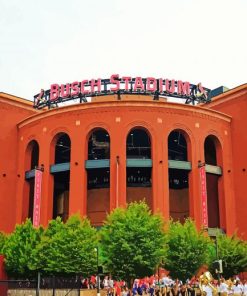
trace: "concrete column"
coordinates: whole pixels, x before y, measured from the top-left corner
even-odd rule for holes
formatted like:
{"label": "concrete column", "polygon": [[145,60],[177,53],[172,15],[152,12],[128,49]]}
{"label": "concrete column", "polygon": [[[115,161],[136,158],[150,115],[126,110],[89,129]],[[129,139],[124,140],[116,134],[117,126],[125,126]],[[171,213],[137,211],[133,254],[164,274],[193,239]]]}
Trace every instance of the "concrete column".
{"label": "concrete column", "polygon": [[121,118],[119,117],[120,122],[116,120],[116,122],[110,134],[110,212],[116,207],[125,206],[126,204],[126,135],[124,131],[123,127],[121,123]]}
{"label": "concrete column", "polygon": [[53,197],[54,179],[52,174],[50,174],[50,165],[54,163],[55,152],[55,148],[50,141],[52,140],[51,136],[47,134],[44,128],[42,137],[40,138],[39,147],[40,147],[39,154],[39,166],[43,166],[44,169],[42,178],[41,197],[41,203],[40,224],[46,226],[53,217]]}
{"label": "concrete column", "polygon": [[201,183],[199,170],[198,163],[199,159],[203,164],[204,162],[204,146],[200,137],[196,137],[193,139],[191,139],[191,144],[189,148],[191,150],[189,158],[190,163],[191,161],[192,168],[190,173],[189,174],[189,205],[190,205],[189,209],[190,211],[189,216],[193,218],[198,229],[201,227],[202,217],[202,212],[201,189]]}
{"label": "concrete column", "polygon": [[85,161],[87,157],[87,145],[86,134],[79,127],[74,129],[70,132],[71,146],[71,151],[70,174],[70,182],[69,205],[69,215],[76,213],[78,213],[84,217],[87,213],[87,175],[85,167]]}
{"label": "concrete column", "polygon": [[228,235],[232,235],[236,230],[236,204],[235,199],[236,201],[234,190],[232,170],[233,166],[232,159],[232,152],[230,142],[230,137],[226,136],[224,147],[221,152],[222,154],[222,164],[218,165],[221,165],[223,170],[222,175],[219,179],[218,183],[219,192],[220,214],[220,226],[225,229]]}
{"label": "concrete column", "polygon": [[23,221],[27,218],[28,214],[28,208],[25,208],[28,201],[29,195],[29,186],[27,182],[25,180],[25,161],[26,155],[25,157],[26,146],[29,144],[24,141],[23,137],[20,137],[18,148],[17,163],[17,173],[20,177],[17,179],[16,194],[16,223],[20,224]]}
{"label": "concrete column", "polygon": [[163,214],[164,218],[166,221],[169,220],[170,216],[169,194],[169,171],[168,152],[168,133],[165,129],[165,133],[161,136],[163,136],[162,142],[163,140],[163,145],[162,143],[163,149],[163,170],[162,168],[163,173],[163,177],[161,181],[161,183],[163,186]]}
{"label": "concrete column", "polygon": [[158,125],[157,128],[158,129],[157,134],[153,135],[152,150],[153,171],[152,176],[153,201],[153,210],[160,212],[163,216],[165,220],[169,220],[169,195],[168,172],[168,153],[167,136],[164,132],[162,122],[156,124]]}

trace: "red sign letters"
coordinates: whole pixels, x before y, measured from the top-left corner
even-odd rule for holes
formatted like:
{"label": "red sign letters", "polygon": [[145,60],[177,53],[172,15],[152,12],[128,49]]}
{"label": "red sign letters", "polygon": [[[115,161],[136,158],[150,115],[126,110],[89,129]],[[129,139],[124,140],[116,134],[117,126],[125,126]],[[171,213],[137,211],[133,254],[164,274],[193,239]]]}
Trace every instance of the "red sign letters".
{"label": "red sign letters", "polygon": [[34,198],[33,215],[33,226],[35,227],[39,227],[40,221],[40,216],[41,198],[41,192],[42,176],[43,172],[40,170],[36,169],[35,172],[35,177],[34,194]]}
{"label": "red sign letters", "polygon": [[207,193],[206,180],[206,176],[205,165],[204,165],[199,168],[200,173],[201,189],[201,194],[202,212],[202,225],[206,228],[208,228],[208,219],[207,202]]}
{"label": "red sign letters", "polygon": [[[166,92],[171,94],[176,93],[180,95],[189,96],[191,93],[190,86],[189,82],[176,81],[167,79],[157,79],[153,77],[148,77],[144,79],[141,77],[137,77],[133,78],[129,76],[120,77],[119,74],[114,74],[110,76],[110,80],[109,91],[116,92],[120,90],[129,91],[132,86],[134,91],[143,91],[154,92],[158,90],[161,92]],[[103,91],[103,86],[101,82],[101,78],[89,80],[83,80],[80,82],[76,81],[70,84],[52,84],[50,90],[50,101],[55,101],[59,98],[64,98],[76,96],[80,95],[84,96],[85,95],[99,93]],[[121,88],[121,84],[124,86]]]}

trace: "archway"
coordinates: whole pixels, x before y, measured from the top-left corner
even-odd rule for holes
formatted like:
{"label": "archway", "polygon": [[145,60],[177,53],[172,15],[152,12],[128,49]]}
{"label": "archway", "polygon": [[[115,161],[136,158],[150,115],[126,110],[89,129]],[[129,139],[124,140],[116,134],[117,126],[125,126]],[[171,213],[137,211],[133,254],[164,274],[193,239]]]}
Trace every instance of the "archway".
{"label": "archway", "polygon": [[68,219],[69,213],[69,198],[70,176],[70,162],[71,146],[71,142],[69,136],[65,133],[59,133],[54,137],[53,142],[55,146],[55,152],[54,163],[51,167],[51,172],[53,173],[54,179],[53,202],[53,220],[57,217],[61,217],[64,222]]}
{"label": "archway", "polygon": [[169,216],[175,221],[179,221],[183,223],[187,217],[188,218],[190,214],[189,195],[189,174],[191,166],[190,162],[188,160],[188,144],[189,138],[187,134],[182,130],[173,130],[168,137],[168,142],[169,180]]}
{"label": "archway", "polygon": [[101,128],[96,128],[89,133],[88,142],[88,158],[86,162],[87,174],[87,215],[91,221],[94,226],[101,225],[110,209],[110,137],[108,133],[105,129]]}
{"label": "archway", "polygon": [[152,174],[151,143],[150,136],[147,130],[141,127],[137,127],[130,130],[127,137],[126,144],[126,156],[127,160],[126,177],[126,182],[127,186],[126,191],[126,199],[127,203],[144,200],[146,202],[150,209],[152,209]]}
{"label": "archway", "polygon": [[221,169],[219,166],[222,152],[220,143],[218,139],[214,135],[210,135],[206,137],[204,144],[205,161],[206,169],[207,198],[208,218],[208,227],[213,228],[220,228],[220,216],[219,193],[219,179],[221,175]]}

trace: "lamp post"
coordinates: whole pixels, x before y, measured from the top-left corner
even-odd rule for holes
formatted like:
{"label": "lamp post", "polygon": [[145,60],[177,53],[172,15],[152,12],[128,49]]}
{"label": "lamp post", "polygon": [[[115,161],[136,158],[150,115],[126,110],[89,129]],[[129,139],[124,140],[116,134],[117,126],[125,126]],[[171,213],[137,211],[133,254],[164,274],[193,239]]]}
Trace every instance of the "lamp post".
{"label": "lamp post", "polygon": [[97,296],[100,296],[100,282],[99,267],[99,250],[98,245],[95,249],[97,256],[97,283],[96,281],[97,289]]}
{"label": "lamp post", "polygon": [[38,274],[37,283],[36,296],[39,296],[40,294],[40,279],[41,275],[39,271]]}
{"label": "lamp post", "polygon": [[219,281],[220,279],[220,274],[224,273],[223,272],[222,264],[222,260],[219,260],[218,240],[219,230],[220,229],[212,229],[208,228],[208,233],[210,237],[214,240],[215,246],[216,258],[214,262],[213,263],[213,267],[217,275],[218,279]]}

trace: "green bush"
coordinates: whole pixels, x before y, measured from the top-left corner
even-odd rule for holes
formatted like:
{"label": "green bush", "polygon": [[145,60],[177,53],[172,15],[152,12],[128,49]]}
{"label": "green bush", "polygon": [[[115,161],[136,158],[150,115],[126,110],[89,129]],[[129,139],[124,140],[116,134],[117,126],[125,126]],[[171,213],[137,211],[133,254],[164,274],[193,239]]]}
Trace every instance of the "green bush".
{"label": "green bush", "polygon": [[0,232],[0,254],[4,253],[3,252],[3,247],[6,239],[6,235],[2,232]]}
{"label": "green bush", "polygon": [[[231,236],[230,237],[222,234],[221,234],[217,236],[218,253],[219,259],[223,260],[222,261],[223,269],[223,273],[224,277],[228,278],[239,273],[244,271],[247,267],[247,242],[240,239],[235,235]],[[211,264],[210,268],[213,272],[213,268]],[[213,257],[211,261],[216,260]]]}
{"label": "green bush", "polygon": [[163,221],[160,215],[153,215],[150,211],[147,205],[143,202],[138,203],[136,202],[128,205],[127,208],[117,208],[108,216],[100,232],[102,253],[105,260],[106,268],[111,272],[113,276],[127,280],[129,283],[132,279],[152,275],[165,254],[164,225]]}
{"label": "green bush", "polygon": [[210,259],[209,253],[210,245],[212,248],[212,243],[205,233],[202,231],[198,232],[195,225],[193,221],[188,218],[183,225],[179,222],[170,221],[168,227],[166,234],[167,254],[166,260],[164,263],[164,267],[171,272],[170,273],[173,278],[178,278],[184,281],[194,275],[199,268],[203,265],[209,263]]}
{"label": "green bush", "polygon": [[5,256],[5,265],[7,273],[11,276],[20,277],[28,277],[33,275],[33,272],[29,268],[29,264],[32,259],[36,247],[40,240],[40,237],[42,233],[42,228],[38,229],[33,228],[32,222],[28,218],[23,224],[17,225],[13,233],[7,237],[3,248],[3,252]]}
{"label": "green bush", "polygon": [[49,274],[61,274],[66,275],[78,273],[87,276],[96,271],[97,267],[95,247],[97,246],[97,234],[96,229],[91,226],[88,219],[82,219],[77,215],[75,215],[70,217],[65,224],[58,218],[55,220],[51,220],[47,228],[44,232],[39,243],[34,251],[33,259],[29,266],[34,270],[39,270]]}

